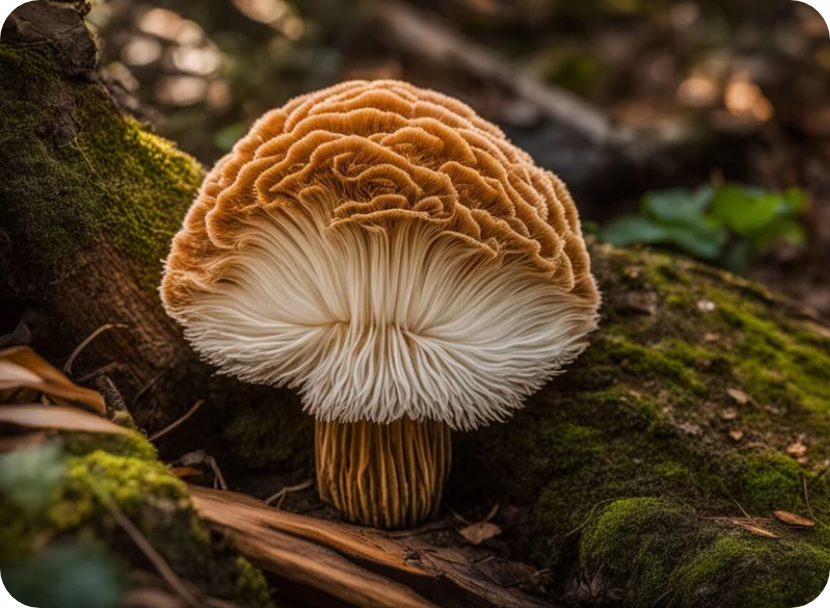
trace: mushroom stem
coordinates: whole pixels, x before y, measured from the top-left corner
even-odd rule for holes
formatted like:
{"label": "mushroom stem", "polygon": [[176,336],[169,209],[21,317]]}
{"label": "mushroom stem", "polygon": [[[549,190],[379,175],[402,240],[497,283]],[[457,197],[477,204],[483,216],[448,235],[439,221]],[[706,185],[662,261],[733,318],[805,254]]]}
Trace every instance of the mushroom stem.
{"label": "mushroom stem", "polygon": [[315,427],[315,452],[318,490],[321,500],[335,507],[352,523],[380,528],[398,528],[416,525],[437,512],[451,464],[451,428],[445,423],[431,420],[415,421],[405,417],[388,424],[381,424],[365,421],[350,423],[317,420]]}

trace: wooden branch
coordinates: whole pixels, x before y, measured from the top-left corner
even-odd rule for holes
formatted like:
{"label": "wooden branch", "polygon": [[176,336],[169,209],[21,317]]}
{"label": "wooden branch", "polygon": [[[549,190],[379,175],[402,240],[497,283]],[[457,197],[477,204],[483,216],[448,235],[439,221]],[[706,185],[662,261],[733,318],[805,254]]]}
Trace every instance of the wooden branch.
{"label": "wooden branch", "polygon": [[352,605],[368,608],[437,608],[436,604],[426,600],[408,587],[356,565],[329,549],[271,529],[254,528],[249,531],[244,523],[237,527],[233,525],[218,526],[233,538],[237,551],[248,557],[264,570],[293,581],[307,587],[325,592]]}
{"label": "wooden branch", "polygon": [[[437,595],[441,594],[436,585],[445,588],[449,584],[462,605],[496,608],[541,608],[550,605],[519,590],[503,588],[484,576],[467,557],[454,549],[434,547],[415,536],[397,538],[382,531],[313,518],[272,508],[249,496],[230,492],[221,492],[197,486],[189,486],[191,496],[200,517],[225,532],[234,540],[239,551],[257,561],[261,567],[301,583],[315,585],[330,592],[339,587],[341,595],[336,595],[358,606],[377,605],[366,603],[369,599],[386,601],[387,597],[378,590],[372,597],[366,586],[349,587],[357,580],[371,580],[384,585],[396,585],[395,592],[400,592],[401,584],[378,576],[372,570],[382,570],[390,577],[416,587],[428,598],[431,591]],[[318,572],[304,563],[308,555],[315,564],[326,563],[330,572]],[[341,556],[345,556],[365,565],[361,567]],[[447,595],[441,595],[441,604],[446,605]],[[388,606],[405,606],[397,600]],[[355,579],[357,570],[363,573]]]}
{"label": "wooden branch", "polygon": [[375,31],[384,43],[430,63],[444,67],[454,66],[483,80],[497,83],[521,99],[529,102],[554,120],[575,131],[595,145],[622,145],[632,141],[633,133],[615,124],[598,108],[567,91],[541,82],[498,55],[435,18],[400,2],[385,0],[370,0],[367,4],[368,13],[377,26]]}

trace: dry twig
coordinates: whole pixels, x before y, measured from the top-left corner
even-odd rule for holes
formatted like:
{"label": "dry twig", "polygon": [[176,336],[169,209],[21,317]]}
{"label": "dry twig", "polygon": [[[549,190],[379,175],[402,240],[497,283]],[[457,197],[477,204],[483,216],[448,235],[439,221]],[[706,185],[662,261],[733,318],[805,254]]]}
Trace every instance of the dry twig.
{"label": "dry twig", "polygon": [[188,412],[166,427],[149,437],[149,441],[155,441],[178,427],[190,418],[204,404],[204,400],[198,400],[191,408]]}
{"label": "dry twig", "polygon": [[312,487],[314,482],[311,478],[299,484],[292,486],[285,487],[266,499],[264,502],[269,505],[275,501],[280,500],[276,506],[279,510],[284,499],[288,494],[301,491],[306,490]]}
{"label": "dry twig", "polygon": [[96,338],[103,333],[114,328],[126,328],[127,324],[113,323],[108,323],[98,328],[77,346],[66,361],[63,367],[63,372],[66,374],[71,376],[72,372],[72,366],[75,360],[82,351]]}

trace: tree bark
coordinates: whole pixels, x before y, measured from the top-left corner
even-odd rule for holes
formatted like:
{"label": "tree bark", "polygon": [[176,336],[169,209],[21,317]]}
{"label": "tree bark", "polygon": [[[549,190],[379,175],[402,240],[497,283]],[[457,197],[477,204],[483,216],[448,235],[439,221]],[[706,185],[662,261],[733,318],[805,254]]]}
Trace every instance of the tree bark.
{"label": "tree bark", "polygon": [[83,350],[71,369],[77,379],[104,367],[112,377],[137,422],[150,431],[160,429],[185,412],[197,399],[209,397],[206,410],[238,401],[251,401],[298,411],[296,398],[286,392],[247,386],[214,375],[214,371],[198,361],[176,325],[162,310],[157,290],[172,235],[177,231],[203,177],[201,165],[122,110],[117,100],[123,93],[96,73],[96,48],[80,14],[69,4],[30,2],[15,10],[4,25],[0,47],[0,116],[0,307],[3,311],[0,332],[6,345],[27,342],[60,368],[78,344],[101,328],[110,328]]}

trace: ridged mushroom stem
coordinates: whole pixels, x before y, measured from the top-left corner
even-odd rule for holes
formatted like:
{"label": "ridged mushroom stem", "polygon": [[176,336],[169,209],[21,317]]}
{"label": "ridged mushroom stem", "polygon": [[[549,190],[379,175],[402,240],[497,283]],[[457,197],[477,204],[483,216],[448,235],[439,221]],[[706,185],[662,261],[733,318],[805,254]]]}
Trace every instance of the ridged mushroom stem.
{"label": "ridged mushroom stem", "polygon": [[315,421],[315,452],[318,490],[321,500],[333,506],[352,523],[386,529],[414,526],[435,514],[438,510],[451,462],[451,428],[445,423],[431,420],[415,421],[405,417],[391,423],[381,424],[364,421],[352,423]]}

